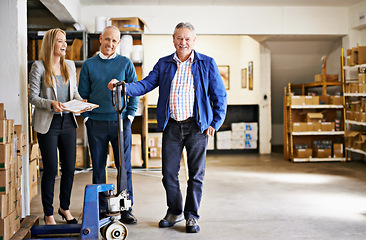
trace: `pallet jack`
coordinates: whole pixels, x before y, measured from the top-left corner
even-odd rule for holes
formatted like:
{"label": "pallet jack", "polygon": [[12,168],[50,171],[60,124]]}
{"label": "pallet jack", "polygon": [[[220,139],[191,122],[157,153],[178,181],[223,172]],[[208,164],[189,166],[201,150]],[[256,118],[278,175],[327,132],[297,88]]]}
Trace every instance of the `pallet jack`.
{"label": "pallet jack", "polygon": [[[118,137],[119,149],[119,167],[117,177],[117,194],[113,195],[114,184],[88,184],[85,188],[82,224],[39,225],[34,225],[31,229],[31,239],[37,239],[32,236],[40,237],[46,235],[74,235],[81,234],[77,237],[68,237],[64,238],[60,237],[56,238],[38,238],[41,239],[79,239],[83,240],[112,239],[125,240],[127,237],[127,227],[119,221],[121,217],[120,212],[128,210],[131,206],[131,201],[128,197],[127,188],[127,175],[125,167],[124,154],[123,122],[122,113],[126,105],[125,83],[122,81],[116,84],[116,91],[112,93],[112,99],[113,107],[117,113],[118,117],[118,123],[119,133]],[[100,219],[99,212],[99,192],[108,192],[108,206],[106,218]],[[115,97],[115,92],[118,94]]]}

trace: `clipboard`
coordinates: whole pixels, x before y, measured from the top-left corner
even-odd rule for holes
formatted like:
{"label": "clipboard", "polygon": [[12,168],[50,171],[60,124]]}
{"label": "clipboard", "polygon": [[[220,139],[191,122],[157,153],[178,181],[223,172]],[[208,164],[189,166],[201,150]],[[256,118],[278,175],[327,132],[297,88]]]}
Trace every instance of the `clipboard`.
{"label": "clipboard", "polygon": [[73,99],[75,100],[73,100],[63,103],[64,107],[61,108],[65,111],[68,111],[77,114],[92,110],[99,107],[99,105],[91,103],[85,102],[81,100]]}

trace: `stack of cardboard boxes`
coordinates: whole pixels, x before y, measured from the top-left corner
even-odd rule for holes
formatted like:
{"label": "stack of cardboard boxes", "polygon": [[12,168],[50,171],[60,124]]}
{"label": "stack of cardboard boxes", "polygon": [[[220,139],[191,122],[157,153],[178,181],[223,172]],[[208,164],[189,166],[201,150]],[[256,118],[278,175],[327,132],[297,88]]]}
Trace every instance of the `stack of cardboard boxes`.
{"label": "stack of cardboard boxes", "polygon": [[351,49],[347,49],[346,58],[346,65],[348,66],[352,66],[364,64],[366,63],[366,46],[357,46],[359,47],[354,47]]}
{"label": "stack of cardboard boxes", "polygon": [[254,122],[240,122],[236,123],[231,123],[231,130],[225,131],[218,131],[216,134],[216,145],[217,149],[221,150],[234,149],[257,149],[258,133],[258,123]]}
{"label": "stack of cardboard boxes", "polygon": [[14,120],[10,119],[6,119],[5,107],[3,103],[0,103],[0,239],[10,239],[20,227],[20,221],[22,209],[21,196],[21,185],[22,163],[22,156],[25,152],[25,147],[26,145],[24,132],[22,132],[22,126],[18,125],[14,126]]}

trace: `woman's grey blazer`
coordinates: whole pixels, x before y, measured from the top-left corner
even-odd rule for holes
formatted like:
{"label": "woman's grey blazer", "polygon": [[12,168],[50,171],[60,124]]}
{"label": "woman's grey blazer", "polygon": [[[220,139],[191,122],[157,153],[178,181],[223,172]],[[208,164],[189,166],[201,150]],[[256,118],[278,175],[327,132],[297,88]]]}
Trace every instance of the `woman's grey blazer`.
{"label": "woman's grey blazer", "polygon": [[[53,77],[54,87],[46,87],[44,83],[44,74],[45,70],[44,65],[42,61],[35,61],[32,65],[29,77],[30,86],[29,87],[29,102],[35,106],[32,121],[32,125],[35,131],[43,134],[47,133],[50,127],[52,120],[54,112],[51,106],[52,99],[53,100],[57,101],[57,86],[55,77]],[[82,100],[82,99],[78,92],[76,84],[77,80],[76,75],[76,70],[74,62],[69,60],[65,60],[68,67],[69,67],[70,79],[69,89],[70,95],[70,100],[75,99]],[[73,115],[76,126],[78,126],[74,115]]]}

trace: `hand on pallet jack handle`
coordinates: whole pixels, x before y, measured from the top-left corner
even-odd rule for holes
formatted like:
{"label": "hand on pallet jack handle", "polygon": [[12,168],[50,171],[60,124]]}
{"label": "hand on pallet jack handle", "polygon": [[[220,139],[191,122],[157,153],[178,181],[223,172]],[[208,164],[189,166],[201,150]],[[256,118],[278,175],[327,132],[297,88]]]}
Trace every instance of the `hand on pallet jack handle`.
{"label": "hand on pallet jack handle", "polygon": [[113,79],[108,83],[108,87],[111,91],[116,90],[116,86],[122,85],[123,91],[125,88],[125,82],[123,81],[118,81],[117,79]]}

